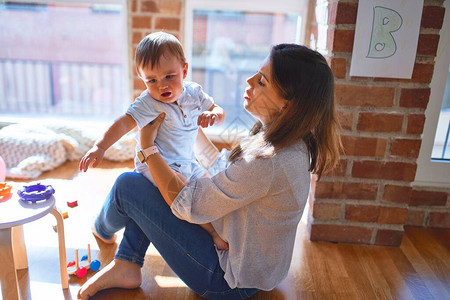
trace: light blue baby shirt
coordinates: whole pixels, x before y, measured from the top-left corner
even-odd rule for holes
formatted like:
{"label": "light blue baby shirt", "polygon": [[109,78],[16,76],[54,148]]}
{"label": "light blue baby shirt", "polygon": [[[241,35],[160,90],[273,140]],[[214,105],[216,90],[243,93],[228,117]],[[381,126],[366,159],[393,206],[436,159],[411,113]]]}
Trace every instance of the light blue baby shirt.
{"label": "light blue baby shirt", "polygon": [[[202,112],[208,110],[214,103],[212,97],[205,93],[199,84],[185,81],[183,84],[183,91],[176,103],[163,103],[152,98],[147,90],[143,91],[139,97],[129,106],[126,113],[133,117],[140,129],[156,118],[160,113],[165,112],[166,116],[158,131],[155,143],[159,150],[161,155],[168,165],[176,163],[181,165],[195,162],[195,157],[193,148],[198,132],[197,119]],[[135,161],[135,167],[138,172],[144,174],[149,171],[147,165],[140,163],[136,156]],[[136,136],[137,142],[136,151],[140,151],[139,132]]]}

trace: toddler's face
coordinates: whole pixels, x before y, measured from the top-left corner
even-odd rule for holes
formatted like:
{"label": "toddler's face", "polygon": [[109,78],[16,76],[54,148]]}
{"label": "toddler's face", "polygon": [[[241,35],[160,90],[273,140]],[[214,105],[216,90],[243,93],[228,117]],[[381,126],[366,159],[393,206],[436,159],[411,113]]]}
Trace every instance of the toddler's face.
{"label": "toddler's face", "polygon": [[161,56],[158,64],[153,66],[153,69],[150,66],[138,68],[139,76],[144,82],[150,94],[155,100],[167,103],[171,103],[176,102],[183,90],[183,81],[187,74],[188,65],[187,63],[183,66],[177,58],[172,55]]}

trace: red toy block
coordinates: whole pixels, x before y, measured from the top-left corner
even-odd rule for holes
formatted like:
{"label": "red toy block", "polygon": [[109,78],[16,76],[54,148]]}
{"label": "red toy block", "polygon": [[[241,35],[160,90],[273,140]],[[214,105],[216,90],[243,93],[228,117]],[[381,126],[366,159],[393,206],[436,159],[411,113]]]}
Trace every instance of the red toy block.
{"label": "red toy block", "polygon": [[78,269],[75,273],[75,275],[79,278],[80,278],[84,277],[87,273],[87,269],[84,267],[82,267]]}
{"label": "red toy block", "polygon": [[78,206],[77,200],[71,202],[67,201],[67,205],[72,208]]}
{"label": "red toy block", "polygon": [[67,265],[67,267],[70,267],[75,265],[75,261],[70,261]]}

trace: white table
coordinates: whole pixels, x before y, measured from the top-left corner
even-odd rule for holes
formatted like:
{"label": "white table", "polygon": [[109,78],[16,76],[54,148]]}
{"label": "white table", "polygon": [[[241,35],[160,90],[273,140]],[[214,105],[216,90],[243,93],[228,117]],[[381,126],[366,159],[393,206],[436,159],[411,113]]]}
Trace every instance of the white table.
{"label": "white table", "polygon": [[63,288],[68,288],[68,279],[66,263],[66,256],[63,217],[55,204],[55,199],[53,195],[50,199],[33,203],[29,203],[19,200],[16,190],[13,190],[13,194],[10,199],[0,203],[0,277],[3,299],[7,300],[12,299],[19,299],[18,284],[16,269],[21,269],[28,268],[28,264],[22,226],[24,224],[37,220],[50,213],[56,217],[59,247],[61,283]]}

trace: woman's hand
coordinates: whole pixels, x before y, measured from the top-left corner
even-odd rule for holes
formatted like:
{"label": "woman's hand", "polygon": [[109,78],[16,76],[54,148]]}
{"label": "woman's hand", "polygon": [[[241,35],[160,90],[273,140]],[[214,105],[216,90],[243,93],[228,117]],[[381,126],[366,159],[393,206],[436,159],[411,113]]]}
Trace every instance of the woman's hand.
{"label": "woman's hand", "polygon": [[140,130],[140,147],[141,149],[145,149],[149,147],[154,145],[154,142],[157,135],[158,130],[163,121],[165,117],[165,113],[164,112],[160,114],[159,113],[158,117],[153,120],[141,129]]}
{"label": "woman's hand", "polygon": [[[148,168],[153,178],[155,183],[162,195],[168,205],[170,206],[180,191],[181,191],[185,184],[182,176],[178,176],[176,172],[171,169],[161,156],[160,153],[156,153],[147,157],[146,162]],[[161,113],[160,115],[140,130],[140,145],[141,149],[145,149],[153,145],[159,128],[165,117],[165,113]]]}

